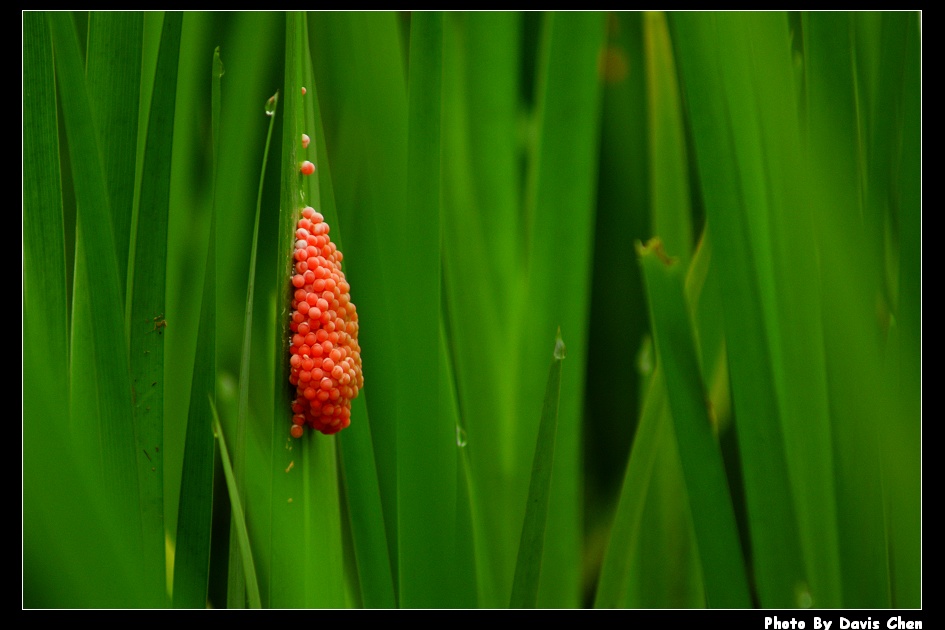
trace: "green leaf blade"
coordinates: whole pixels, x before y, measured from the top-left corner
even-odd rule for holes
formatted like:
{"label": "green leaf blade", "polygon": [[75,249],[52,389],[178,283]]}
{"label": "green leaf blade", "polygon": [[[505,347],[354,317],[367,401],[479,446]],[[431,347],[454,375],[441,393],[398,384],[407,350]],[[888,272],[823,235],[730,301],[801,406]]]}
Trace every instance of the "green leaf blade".
{"label": "green leaf blade", "polygon": [[[214,461],[213,416],[212,402],[215,396],[216,378],[216,204],[211,206],[211,224],[206,251],[203,287],[193,371],[183,457],[176,538],[172,603],[175,608],[199,608],[207,605],[211,543]],[[223,66],[219,46],[214,52],[211,70],[211,121],[214,168],[213,172],[214,184],[218,173]]]}
{"label": "green leaf blade", "polygon": [[690,193],[685,137],[675,66],[672,56],[672,48],[665,16],[661,13],[651,12],[644,15],[643,19],[646,55],[646,73],[649,117],[650,201],[653,210],[652,232],[662,240],[668,250],[677,254],[684,268],[688,267],[693,245]]}
{"label": "green leaf blade", "polygon": [[[352,403],[352,425],[337,436],[339,469],[349,518],[363,605],[368,608],[395,608],[396,602],[390,557],[370,421],[365,393],[361,393]],[[322,116],[322,101],[314,77],[310,75],[309,96],[304,100],[307,119],[313,125],[319,195],[315,200],[321,204],[320,208],[327,221],[333,226],[332,237],[339,250],[346,251],[342,238],[342,225],[347,232],[348,226],[342,222],[335,204],[334,189]],[[346,279],[355,284],[356,293],[358,284],[350,274],[349,259],[345,260]],[[311,27],[308,32],[310,40],[314,39]],[[307,48],[314,51],[315,45],[310,43]]]}
{"label": "green leaf blade", "polygon": [[143,173],[132,250],[133,261],[129,294],[131,373],[136,386],[135,408],[135,430],[138,449],[147,455],[138,458],[138,475],[146,562],[152,572],[156,601],[163,605],[165,597],[164,472],[164,407],[165,373],[164,355],[166,299],[167,243],[172,144],[182,17],[180,12],[169,12],[164,20],[144,152]]}
{"label": "green leaf blade", "polygon": [[804,13],[808,149],[812,187],[812,212],[820,259],[819,264],[826,367],[834,456],[834,466],[844,607],[889,607],[889,569],[886,542],[888,534],[884,516],[882,469],[884,425],[896,415],[890,405],[892,392],[882,376],[883,331],[876,313],[882,290],[883,249],[869,233],[869,211],[864,207],[863,172],[863,138],[857,109],[852,20],[850,13]]}
{"label": "green leaf blade", "polygon": [[[798,594],[807,587],[785,454],[771,359],[769,333],[765,326],[765,300],[773,297],[769,284],[760,274],[770,268],[770,252],[766,239],[752,238],[753,234],[764,234],[762,205],[749,204],[765,198],[757,170],[748,156],[760,149],[756,137],[734,135],[735,109],[747,107],[744,78],[738,65],[725,67],[732,77],[724,79],[717,17],[675,12],[672,16],[677,38],[680,72],[688,95],[700,95],[689,99],[689,112],[711,237],[725,241],[713,243],[714,258],[718,263],[720,287],[727,299],[724,304],[726,338],[736,416],[736,424],[750,521],[755,579],[762,607],[791,607],[799,605]],[[752,127],[741,125],[743,135]]]}
{"label": "green leaf blade", "polygon": [[121,534],[135,547],[141,545],[141,517],[139,509],[138,473],[132,409],[133,393],[130,373],[117,261],[109,206],[96,127],[92,114],[75,26],[69,13],[47,13],[54,46],[60,97],[74,175],[75,192],[78,203],[77,251],[87,269],[86,275],[78,275],[73,309],[85,313],[74,317],[89,323],[88,354],[71,358],[73,386],[80,379],[95,390],[94,399],[82,399],[82,405],[72,407],[74,423],[80,431],[101,436],[98,449],[106,492],[111,500],[121,507],[116,516]]}
{"label": "green leaf blade", "polygon": [[746,608],[751,604],[743,556],[737,536],[737,528],[721,456],[706,409],[707,399],[703,386],[683,290],[682,266],[678,263],[668,261],[660,241],[654,239],[644,247],[638,248],[646,282],[656,346],[666,381],[667,395],[673,419],[702,568],[708,606],[719,608]]}
{"label": "green leaf blade", "polygon": [[[298,440],[290,438],[291,410],[286,332],[288,308],[277,308],[275,375],[277,386],[272,434],[270,533],[271,541],[269,606],[339,607],[345,604],[336,438],[311,431]],[[277,290],[277,304],[288,304],[288,283],[296,222],[303,204],[322,212],[330,186],[323,186],[321,166],[316,163],[316,174],[303,178],[298,167],[305,160],[316,162],[318,154],[310,148],[305,153],[301,148],[301,133],[316,130],[315,107],[306,101],[317,97],[308,52],[307,23],[301,14],[289,13],[286,20],[286,46],[285,89],[279,103],[284,113],[282,149],[282,171]],[[313,91],[302,96],[302,86]],[[325,141],[315,136],[314,142]]]}
{"label": "green leaf blade", "polygon": [[[539,590],[539,606],[575,607],[580,605],[580,580],[571,568],[580,564],[582,515],[580,449],[590,303],[590,275],[597,176],[601,91],[598,61],[605,31],[605,17],[602,13],[550,14],[544,16],[537,87],[537,131],[527,177],[525,209],[528,265],[523,280],[527,300],[514,325],[521,338],[516,347],[521,359],[514,376],[518,417],[532,420],[515,423],[514,452],[528,452],[537,424],[527,401],[540,399],[543,391],[542,367],[546,354],[546,341],[559,324],[563,331],[575,331],[569,346],[570,361],[563,368],[560,408],[560,430],[557,442],[550,511],[544,550],[543,575],[556,577],[543,580]],[[528,461],[519,456],[511,473],[511,497],[525,497],[522,481],[527,475]],[[518,511],[519,507],[500,505]]]}
{"label": "green leaf blade", "polygon": [[89,91],[98,128],[104,132],[101,136],[105,176],[111,206],[113,230],[116,237],[116,252],[122,289],[126,286],[133,214],[137,157],[142,57],[143,12],[106,12],[92,11],[89,16],[87,67]]}
{"label": "green leaf blade", "polygon": [[665,439],[666,432],[662,420],[667,406],[665,385],[661,370],[658,366],[652,374],[629,457],[609,540],[602,565],[594,603],[595,608],[618,608],[627,606],[631,598],[631,589],[645,506],[660,445]]}
{"label": "green leaf blade", "polygon": [[215,406],[211,404],[214,414],[214,431],[219,444],[222,463],[232,510],[231,520],[235,525],[235,532],[241,555],[241,565],[244,571],[246,594],[250,608],[261,609],[261,598],[243,508],[238,489],[237,482],[226,446],[219,420],[215,412]]}
{"label": "green leaf blade", "polygon": [[537,604],[551,487],[551,482],[558,423],[558,414],[561,380],[561,363],[567,351],[558,329],[552,361],[549,369],[533,461],[525,514],[518,551],[510,603],[511,608],[534,608]]}
{"label": "green leaf blade", "polygon": [[68,345],[61,342],[68,338],[68,311],[61,175],[59,167],[59,142],[56,115],[56,102],[52,42],[44,13],[28,12],[24,14],[24,52],[23,159],[24,181],[23,238],[24,273],[23,282],[23,320],[35,323],[33,340],[47,370],[49,380],[65,385],[66,397],[54,397],[53,403],[59,418],[68,419],[69,364]]}
{"label": "green leaf blade", "polygon": [[[425,373],[440,380],[443,361],[439,343],[441,268],[440,255],[441,121],[444,14],[440,13],[414,13],[411,19],[409,63],[407,127],[407,208],[392,235],[394,242],[413,244],[412,255],[402,257],[395,290],[404,304],[411,304],[411,326],[422,332],[400,360],[398,390],[400,401],[397,408],[397,511],[399,604],[404,608],[450,606],[455,595],[450,589],[455,526],[456,480],[455,425],[445,412],[447,401],[441,399],[439,384],[433,393],[427,380],[414,376]],[[422,399],[425,404],[411,404]]]}

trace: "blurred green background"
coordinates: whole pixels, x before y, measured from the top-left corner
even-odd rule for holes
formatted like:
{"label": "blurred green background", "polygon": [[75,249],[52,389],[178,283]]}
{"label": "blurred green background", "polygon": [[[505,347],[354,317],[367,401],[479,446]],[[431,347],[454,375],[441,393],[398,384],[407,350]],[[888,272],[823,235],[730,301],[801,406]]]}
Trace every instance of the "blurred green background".
{"label": "blurred green background", "polygon": [[[23,18],[23,606],[27,607],[749,607],[921,607],[921,13],[149,13],[25,12]],[[303,203],[326,215],[358,308],[365,386],[345,432],[290,440],[287,336],[291,235]],[[303,158],[317,163],[312,178],[297,172]],[[553,459],[548,486],[538,463]],[[568,354],[553,353],[559,328]]]}

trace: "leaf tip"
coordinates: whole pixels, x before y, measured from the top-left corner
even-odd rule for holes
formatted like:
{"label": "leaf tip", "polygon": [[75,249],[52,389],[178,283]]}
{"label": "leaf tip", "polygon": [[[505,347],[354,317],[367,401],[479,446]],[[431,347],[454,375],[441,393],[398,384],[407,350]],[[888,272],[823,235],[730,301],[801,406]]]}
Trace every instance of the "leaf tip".
{"label": "leaf tip", "polygon": [[678,258],[669,256],[666,252],[660,237],[653,237],[644,245],[638,240],[635,245],[638,256],[642,258],[649,255],[656,255],[667,267],[672,266],[678,262]]}

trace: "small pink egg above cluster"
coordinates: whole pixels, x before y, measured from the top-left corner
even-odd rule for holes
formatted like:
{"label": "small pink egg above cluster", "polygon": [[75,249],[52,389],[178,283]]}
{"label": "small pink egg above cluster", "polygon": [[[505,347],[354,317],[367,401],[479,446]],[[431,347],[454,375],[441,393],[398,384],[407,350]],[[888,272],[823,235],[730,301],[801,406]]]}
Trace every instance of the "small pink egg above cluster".
{"label": "small pink egg above cluster", "polygon": [[326,434],[333,434],[350,425],[351,403],[363,386],[362,366],[358,336],[358,318],[355,306],[350,300],[350,287],[341,268],[342,254],[329,239],[329,228],[322,215],[310,207],[305,207],[296,226],[293,274],[291,280],[292,299],[291,308],[290,382],[296,389],[297,394],[292,406],[293,413],[291,435],[296,438],[301,437],[306,426]]}

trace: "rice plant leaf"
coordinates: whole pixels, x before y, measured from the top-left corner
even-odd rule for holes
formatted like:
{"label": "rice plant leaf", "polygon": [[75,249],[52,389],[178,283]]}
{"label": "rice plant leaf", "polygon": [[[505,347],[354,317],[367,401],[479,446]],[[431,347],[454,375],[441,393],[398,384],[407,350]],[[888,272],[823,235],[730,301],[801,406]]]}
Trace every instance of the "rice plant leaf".
{"label": "rice plant leaf", "polygon": [[[276,389],[273,414],[272,445],[273,460],[270,472],[272,476],[271,537],[268,602],[271,607],[303,606],[305,579],[298,560],[299,552],[295,544],[287,545],[287,540],[304,542],[305,531],[303,513],[294,502],[302,499],[302,477],[292,473],[289,464],[296,466],[295,456],[301,453],[301,447],[291,443],[288,431],[290,402],[288,387]],[[301,105],[294,93],[303,84],[301,60],[302,32],[298,14],[290,13],[286,15],[285,74],[284,89],[281,107],[284,116],[281,173],[280,211],[278,224],[279,240],[276,287],[286,287],[291,268],[289,233],[294,233],[300,185],[298,167],[300,160],[296,149],[301,132]],[[282,322],[277,322],[274,363],[277,382],[287,382],[288,371],[285,359],[288,348]],[[276,308],[277,317],[288,311],[284,305]],[[277,472],[280,465],[287,471],[283,477]],[[288,457],[281,457],[283,449]]]}
{"label": "rice plant leaf", "polygon": [[[888,203],[893,176],[892,159],[896,152],[891,143],[897,142],[893,135],[900,125],[902,88],[903,50],[908,12],[861,11],[850,13],[848,27],[851,57],[855,79],[853,90],[856,109],[856,121],[861,177],[863,231],[870,244],[865,249],[880,252],[885,246]],[[869,261],[877,266],[868,272],[884,285],[889,279],[883,256],[873,256]],[[884,286],[887,299],[890,293],[890,287]],[[900,19],[888,19],[896,14]]]}
{"label": "rice plant leaf", "polygon": [[[521,181],[514,165],[520,147],[516,137],[518,56],[521,46],[521,15],[485,12],[446,15],[444,27],[443,62],[442,153],[451,157],[442,162],[443,309],[449,341],[447,349],[455,362],[452,374],[461,378],[452,389],[461,409],[459,429],[475,447],[460,451],[470,499],[482,502],[470,510],[478,517],[474,531],[480,605],[489,607],[506,606],[508,599],[511,560],[519,532],[509,519],[492,518],[489,514],[506,514],[522,505],[508,493],[485,492],[480,496],[472,487],[503,488],[517,455],[513,440],[516,430],[513,379],[495,379],[493,371],[481,369],[482,356],[506,356],[508,371],[516,371],[517,356],[507,352],[507,339],[492,332],[502,327],[503,320],[519,313],[525,298],[519,287],[525,256],[520,246],[522,225],[519,209]],[[474,418],[490,418],[490,422],[475,422]],[[494,309],[492,304],[504,304],[504,309]]]}
{"label": "rice plant leaf", "polygon": [[[371,428],[365,393],[361,393],[352,403],[352,425],[337,435],[340,471],[347,504],[363,606],[370,608],[392,608],[396,606],[392,574],[373,447]],[[316,175],[309,179],[309,199],[316,205],[332,227],[332,240],[341,251],[345,251],[341,219],[335,205],[334,191],[321,112],[322,106],[311,64],[311,55],[304,58],[307,94],[303,101],[306,121],[305,128],[314,131],[311,135],[317,168]],[[306,25],[305,50],[314,50],[312,30]],[[350,273],[350,267],[345,266],[346,276],[356,288],[359,284]]]}
{"label": "rice plant leaf", "polygon": [[359,308],[359,342],[371,360],[364,365],[375,460],[388,545],[393,565],[395,595],[397,591],[397,460],[395,411],[399,394],[399,379],[408,374],[398,368],[403,346],[392,314],[400,312],[398,292],[402,283],[410,282],[389,263],[404,256],[403,243],[393,236],[406,207],[407,133],[407,106],[405,58],[400,25],[396,14],[359,12],[315,13],[308,15],[313,33],[313,64],[319,85],[334,86],[319,93],[326,122],[325,140],[332,158],[334,192],[345,239],[345,272],[352,277],[352,296]]}
{"label": "rice plant leaf", "polygon": [[760,275],[770,274],[776,308],[765,313],[772,346],[772,363],[784,433],[784,444],[798,519],[798,529],[808,575],[811,606],[837,607],[841,605],[836,499],[833,475],[834,470],[821,316],[820,282],[818,275],[813,220],[807,187],[797,184],[808,179],[801,150],[801,132],[793,76],[787,15],[775,12],[752,15],[735,13],[719,20],[720,35],[725,41],[738,36],[741,45],[732,46],[734,54],[747,61],[742,70],[751,81],[765,170],[772,265],[769,271],[759,270]]}
{"label": "rice plant leaf", "polygon": [[131,369],[135,387],[135,430],[138,448],[138,475],[144,538],[145,561],[152,569],[157,600],[163,606],[165,595],[164,477],[164,391],[165,385],[164,344],[167,322],[166,317],[167,226],[170,192],[171,161],[182,16],[181,12],[169,12],[165,15],[146,138],[140,196],[131,253],[133,264],[128,295]]}
{"label": "rice plant leaf", "polygon": [[[662,364],[653,365],[654,358],[638,361],[637,368],[643,375],[645,393],[642,408],[604,558],[594,607],[684,607],[705,605],[704,582],[698,556],[690,550],[696,547],[675,434],[673,430]],[[728,429],[728,387],[721,316],[721,300],[712,276],[710,242],[704,232],[687,271],[685,286],[686,300],[691,306],[698,327],[693,330],[698,340],[704,382],[714,384],[709,396],[713,411],[713,423],[720,433]],[[676,520],[676,528],[665,527],[666,511],[679,508],[674,503],[680,494],[685,506],[683,519],[671,511],[667,514]],[[653,568],[664,566],[671,561],[675,570],[668,572]],[[731,487],[740,487],[742,481],[730,478]],[[647,520],[654,512],[658,523],[649,525]],[[669,558],[672,551],[682,554]],[[667,487],[667,482],[679,485]]]}
{"label": "rice plant leaf", "polygon": [[[23,249],[23,607],[32,608],[132,607],[149,605],[140,587],[141,576],[135,551],[121,535],[111,515],[114,507],[101,491],[101,480],[87,460],[98,455],[81,448],[70,430],[49,430],[49,419],[55,419],[64,427],[69,427],[69,363],[67,297],[59,144],[56,125],[56,105],[52,42],[45,14],[31,11],[23,13],[23,118],[24,168]],[[55,396],[50,394],[49,384],[60,383]]]}
{"label": "rice plant leaf", "polygon": [[551,490],[551,482],[557,434],[562,362],[566,354],[566,348],[559,329],[556,336],[553,356],[549,369],[530,479],[527,503],[518,552],[510,602],[511,608],[534,608],[537,603]]}
{"label": "rice plant leaf", "polygon": [[[289,386],[277,388],[272,437],[272,463],[271,544],[269,601],[271,606],[339,607],[344,603],[340,505],[338,492],[336,438],[311,431],[298,441],[289,437],[291,410]],[[303,131],[314,129],[314,110],[303,101],[313,96],[301,94],[301,87],[313,86],[311,69],[305,59],[308,48],[306,22],[301,14],[291,13],[286,16],[286,47],[285,88],[281,102],[285,116],[283,126],[281,204],[279,224],[279,277],[276,284],[286,297],[295,227],[303,203],[321,211],[322,203],[319,165],[315,164],[316,175],[302,179],[298,166],[306,159],[314,163],[317,158],[311,149],[303,153],[300,140]],[[285,307],[276,310],[279,316],[275,375],[278,383],[288,382],[288,349],[285,339]],[[287,298],[277,298],[281,304]]]}
{"label": "rice plant leaf", "polygon": [[92,11],[89,15],[87,70],[89,90],[97,126],[102,131],[101,146],[107,187],[110,199],[121,287],[126,288],[134,201],[142,59],[143,13],[132,11]]}
{"label": "rice plant leaf", "polygon": [[[216,295],[215,252],[216,210],[212,207],[211,226],[207,249],[199,324],[185,443],[178,514],[174,569],[173,606],[177,608],[196,608],[206,606],[209,572],[213,495],[214,444],[212,430],[212,413],[211,404],[216,382]],[[216,181],[219,152],[223,65],[218,46],[214,53],[211,71],[211,118],[214,164],[213,174]]]}
{"label": "rice plant leaf", "polygon": [[[658,444],[634,549],[629,578],[629,588],[623,606],[630,608],[704,608],[706,604],[703,574],[678,444],[669,407],[664,405],[660,418],[662,439]],[[673,566],[673,571],[667,571],[666,566]]]}
{"label": "rice plant leaf", "polygon": [[81,317],[89,326],[89,355],[71,358],[73,386],[80,379],[94,378],[95,399],[79,406],[72,404],[73,420],[91,435],[98,436],[99,446],[94,452],[100,457],[104,491],[119,509],[115,516],[120,535],[130,540],[132,548],[141,546],[141,515],[140,510],[133,415],[133,390],[131,381],[118,268],[111,218],[97,131],[91,109],[76,30],[70,13],[48,13],[47,17],[53,41],[60,99],[70,154],[78,209],[78,250],[87,273],[76,277],[74,311],[84,311]]}
{"label": "rice plant leaf", "polygon": [[176,537],[172,602],[175,608],[201,608],[206,606],[209,572],[213,493],[214,451],[210,406],[206,396],[213,394],[215,378],[215,286],[213,282],[215,221],[212,223],[208,250],[198,336],[199,341],[195,355],[180,487]]}
{"label": "rice plant leaf", "polygon": [[[101,490],[101,481],[85,460],[87,453],[78,448],[70,432],[45,430],[47,418],[54,418],[66,402],[50,395],[48,387],[49,363],[41,354],[40,336],[46,333],[45,322],[26,319],[24,323],[23,382],[23,547],[22,606],[27,609],[46,608],[129,608],[149,606],[152,596],[142,588],[143,578],[138,553],[120,533],[121,524],[114,517],[115,507]],[[37,35],[28,13],[24,18],[25,35]],[[45,23],[45,16],[38,14],[39,21]]]}
{"label": "rice plant leaf", "polygon": [[[24,183],[23,234],[23,318],[36,324],[32,330],[38,333],[33,341],[51,381],[64,384],[64,394],[69,392],[68,346],[61,341],[68,338],[68,311],[62,193],[60,169],[55,167],[59,160],[59,143],[56,115],[56,102],[52,42],[44,13],[27,11],[23,16],[24,39],[23,167]],[[50,403],[56,411],[55,417],[68,419],[68,395],[51,397]],[[24,431],[33,427],[32,422],[24,422]]]}
{"label": "rice plant leaf", "polygon": [[595,608],[616,608],[625,606],[628,599],[636,550],[639,543],[641,523],[660,443],[665,439],[664,424],[661,420],[667,406],[665,385],[661,368],[657,366],[651,377],[629,459],[627,465],[619,500],[602,566],[594,604]]}
{"label": "rice plant leaf", "polygon": [[647,12],[643,19],[646,56],[646,71],[649,124],[650,187],[652,215],[652,233],[660,237],[668,251],[676,253],[683,268],[687,268],[694,243],[691,216],[690,192],[684,127],[672,47],[665,15],[658,12]]}
{"label": "rice plant leaf", "polygon": [[[328,437],[323,440],[310,440],[308,444],[308,483],[312,489],[305,492],[310,498],[307,527],[313,532],[312,541],[308,548],[307,564],[312,578],[307,585],[308,597],[313,606],[338,607],[346,602],[344,587],[344,564],[342,538],[342,517],[338,457],[338,440]],[[320,118],[317,87],[314,76],[310,52],[311,48],[307,19],[301,18],[302,42],[300,61],[303,79],[302,85],[311,90],[311,98],[301,98],[301,130],[315,130],[314,152],[310,146],[305,154],[316,164],[317,176],[304,177],[302,181],[303,201],[306,200],[334,224],[333,232],[337,247],[343,247],[342,232],[334,202],[331,176]]]}
{"label": "rice plant leaf", "polygon": [[339,436],[339,455],[345,499],[347,503],[363,604],[367,608],[394,608],[396,604],[391,569],[391,562],[388,548],[376,468],[364,392],[352,404],[352,417],[357,420]]}
{"label": "rice plant leaf", "polygon": [[207,603],[213,498],[214,446],[209,402],[204,402],[213,393],[216,371],[214,362],[215,352],[215,308],[213,274],[215,248],[213,244],[215,228],[214,220],[207,252],[203,298],[200,316],[198,344],[195,357],[180,487],[176,537],[172,602],[175,608],[204,608]]}
{"label": "rice plant leaf", "polygon": [[[588,333],[588,369],[586,378],[584,452],[585,461],[594,465],[586,468],[585,490],[615,495],[619,492],[646,391],[636,363],[648,327],[641,273],[631,243],[652,237],[650,191],[650,132],[644,29],[644,13],[619,12],[608,15],[607,41],[602,57],[604,69],[597,192],[589,321],[594,322]],[[590,537],[606,539],[609,518],[593,518],[593,503],[588,503],[587,531]],[[621,335],[613,335],[612,330],[621,330]]]}
{"label": "rice plant leaf", "polygon": [[657,352],[665,375],[668,398],[673,420],[705,584],[707,604],[711,607],[728,608],[749,607],[751,603],[743,555],[737,535],[737,528],[721,456],[706,409],[707,397],[703,386],[683,290],[683,270],[679,262],[668,260],[659,240],[653,239],[645,247],[637,246],[646,283]]}
{"label": "rice plant leaf", "polygon": [[[411,326],[426,333],[416,337],[410,352],[400,359],[400,374],[429,374],[438,380],[443,377],[439,342],[441,273],[440,236],[441,145],[443,32],[444,16],[440,13],[414,13],[411,19],[408,89],[407,184],[407,208],[393,235],[397,242],[413,242],[412,256],[402,256],[397,290],[404,303],[411,304]],[[454,573],[452,559],[455,542],[456,478],[455,425],[446,412],[448,401],[441,399],[442,386],[433,389],[423,378],[403,378],[398,386],[402,402],[398,405],[397,466],[399,604],[404,607],[440,607],[452,605],[451,579]],[[409,403],[423,399],[423,406]]]}
{"label": "rice plant leaf", "polygon": [[751,237],[766,234],[763,180],[751,157],[759,150],[758,140],[749,133],[754,128],[733,113],[737,109],[748,112],[751,96],[737,67],[723,67],[718,50],[726,44],[717,36],[717,15],[672,13],[680,71],[685,87],[703,196],[713,239],[724,234],[724,242],[713,243],[713,256],[717,263],[721,290],[725,298],[725,328],[739,443],[751,530],[754,571],[761,606],[791,607],[803,603],[801,596],[807,587],[785,452],[777,398],[771,366],[771,345],[764,317],[767,299],[773,298],[770,282],[760,275],[770,268],[770,249],[765,238]]}
{"label": "rice plant leaf", "polygon": [[[537,131],[529,165],[525,206],[528,258],[525,308],[514,322],[521,362],[515,375],[519,418],[535,418],[527,403],[542,396],[541,368],[546,356],[545,342],[560,323],[562,331],[575,331],[569,346],[570,360],[563,368],[560,409],[561,422],[557,445],[542,575],[556,577],[541,581],[539,605],[571,607],[580,605],[579,576],[571,570],[581,562],[580,452],[587,346],[586,335],[590,301],[590,269],[595,208],[594,203],[599,146],[600,82],[598,60],[605,32],[605,17],[602,13],[548,14],[544,16],[537,86]],[[536,425],[532,421],[516,423],[516,452],[529,453]],[[527,459],[519,457],[510,479],[523,481],[528,472]],[[513,497],[524,491],[522,482],[510,481]]]}
{"label": "rice plant leaf", "polygon": [[[471,212],[458,219],[477,223],[489,254],[485,261],[491,273],[482,275],[498,280],[524,264],[524,252],[520,246],[524,233],[519,208],[522,183],[518,173],[519,145],[517,138],[519,120],[517,95],[518,65],[522,47],[522,15],[509,12],[471,12],[462,16],[448,15],[448,21],[455,17],[462,20],[462,29],[456,28],[459,61],[464,67],[457,72],[462,95],[466,100],[460,105],[466,109],[465,124],[469,165],[465,174],[473,190],[469,193],[478,208],[489,208],[489,213]],[[496,282],[492,285],[501,293],[495,298],[503,304],[515,294],[509,282]],[[444,86],[451,78],[450,74],[444,74]]]}
{"label": "rice plant leaf", "polygon": [[236,525],[235,531],[241,554],[248,602],[250,608],[261,608],[261,599],[244,513],[237,486],[236,480],[215,406],[211,397],[210,402],[214,424],[214,433],[219,445],[222,463],[231,505],[231,519]]}
{"label": "rice plant leaf", "polygon": [[[238,389],[249,262],[260,167],[268,119],[262,111],[267,98],[277,89],[282,73],[284,15],[276,13],[214,13],[186,12],[183,23],[174,142],[174,155],[168,240],[167,308],[169,325],[165,343],[165,361],[168,368],[165,395],[165,493],[176,500],[184,458],[188,412],[192,399],[197,406],[207,407],[205,383],[192,386],[195,348],[207,338],[198,328],[205,294],[203,278],[214,205],[219,212],[213,230],[214,260],[210,271],[214,288],[214,377],[209,380],[235,462],[238,408]],[[274,424],[268,412],[275,390],[272,369],[272,333],[275,323],[273,289],[276,246],[274,218],[278,205],[277,186],[269,182],[261,220],[256,273],[251,402],[256,431]],[[249,440],[248,466],[233,468],[249,476],[243,500],[261,587],[267,583],[266,549],[258,541],[270,539],[262,523],[268,522],[268,478],[260,470],[268,471],[269,463],[259,464],[256,449],[268,452],[270,440],[266,438]],[[226,607],[229,511],[217,455],[214,488],[211,559],[208,584],[200,585],[199,606]],[[224,99],[216,116],[212,113],[211,57],[217,44],[226,58],[226,75],[221,79]],[[176,527],[176,502],[167,508],[167,527]],[[204,430],[197,439],[210,441],[207,453],[213,454],[212,436]]]}
{"label": "rice plant leaf", "polygon": [[438,379],[439,395],[443,405],[442,413],[454,427],[455,468],[456,480],[454,522],[452,529],[453,545],[448,550],[452,569],[449,586],[449,597],[444,602],[445,606],[460,608],[473,608],[479,605],[479,592],[476,567],[477,524],[474,520],[467,453],[468,441],[460,419],[456,391],[457,383],[448,346],[445,322],[441,319],[439,330],[440,364],[440,374]]}
{"label": "rice plant leaf", "polygon": [[[310,533],[305,526],[305,498],[301,465],[305,447],[292,443],[289,435],[290,409],[289,387],[276,389],[272,443],[273,460],[270,472],[272,479],[270,570],[268,601],[271,607],[301,607],[306,605],[305,592],[306,579],[297,544],[307,544]],[[301,57],[303,36],[300,17],[295,13],[287,13],[286,18],[285,70],[284,95],[282,100],[283,126],[279,231],[279,244],[276,287],[287,287],[291,266],[291,240],[298,210],[300,182],[298,146],[301,133],[302,104],[296,95],[303,82]],[[288,350],[283,322],[277,322],[274,364],[276,381],[284,384],[288,379],[288,366],[285,360]],[[285,305],[276,308],[277,317],[287,312]],[[280,475],[280,467],[286,472]]]}
{"label": "rice plant leaf", "polygon": [[[245,501],[246,493],[246,443],[247,425],[249,421],[249,402],[253,328],[253,311],[255,296],[255,281],[260,218],[263,196],[263,190],[271,140],[278,106],[278,93],[270,98],[266,106],[269,122],[262,162],[248,271],[248,277],[243,326],[243,340],[241,352],[235,451],[234,456],[237,491]],[[231,540],[228,570],[228,607],[241,608],[244,601],[244,584],[242,578],[241,555],[234,534],[235,522],[231,521]]]}
{"label": "rice plant leaf", "polygon": [[[642,411],[625,476],[598,586],[597,607],[662,608],[705,607],[704,583],[681,464],[661,366],[657,363],[652,342],[648,340],[635,363],[637,371],[643,376],[641,385],[646,394],[642,402]],[[704,236],[694,255],[687,277],[687,298],[692,305],[703,305],[709,258]],[[720,353],[721,330],[716,334],[710,329],[708,335],[699,335],[706,351],[713,357]],[[664,571],[665,566],[673,566],[673,571]]]}
{"label": "rice plant leaf", "polygon": [[834,464],[844,607],[884,607],[889,605],[889,565],[885,545],[888,535],[883,510],[882,462],[884,447],[882,431],[889,418],[895,417],[890,386],[882,377],[883,331],[877,317],[877,303],[881,304],[884,250],[869,234],[863,206],[863,149],[856,100],[856,77],[851,14],[814,12],[803,15],[809,154],[814,225],[820,252],[819,267],[823,305],[822,311],[827,378],[834,447]]}
{"label": "rice plant leaf", "polygon": [[[922,149],[921,80],[921,15],[908,12],[903,53],[902,119],[898,183],[900,246],[897,319],[900,329],[900,371],[899,396],[901,413],[897,414],[897,421],[887,426],[898,438],[901,450],[890,458],[894,478],[888,495],[891,499],[890,514],[891,579],[892,605],[896,607],[921,607],[922,526],[921,440],[922,368],[922,225],[921,164]],[[884,13],[884,19],[899,19]]]}

